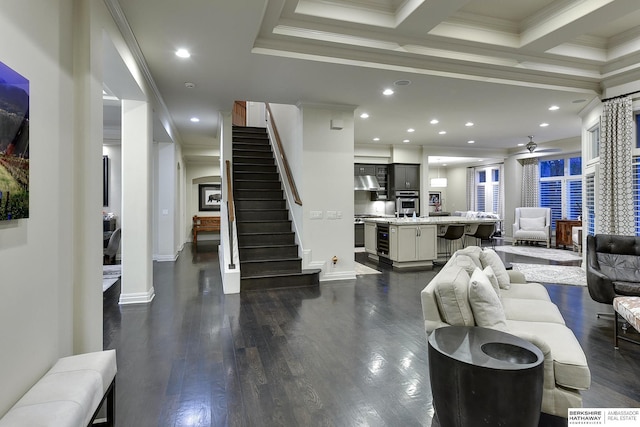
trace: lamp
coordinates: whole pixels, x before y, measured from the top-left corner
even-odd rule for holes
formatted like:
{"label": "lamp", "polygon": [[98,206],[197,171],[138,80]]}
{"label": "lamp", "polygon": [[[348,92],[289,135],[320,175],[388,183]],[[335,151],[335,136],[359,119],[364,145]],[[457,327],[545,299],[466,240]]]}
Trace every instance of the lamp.
{"label": "lamp", "polygon": [[537,145],[533,140],[533,136],[527,136],[531,139],[530,140],[526,145],[525,148],[532,154],[537,147]]}
{"label": "lamp", "polygon": [[439,166],[438,169],[438,177],[436,178],[432,178],[430,181],[430,186],[435,188],[440,187],[447,187],[447,178],[440,178],[439,175]]}

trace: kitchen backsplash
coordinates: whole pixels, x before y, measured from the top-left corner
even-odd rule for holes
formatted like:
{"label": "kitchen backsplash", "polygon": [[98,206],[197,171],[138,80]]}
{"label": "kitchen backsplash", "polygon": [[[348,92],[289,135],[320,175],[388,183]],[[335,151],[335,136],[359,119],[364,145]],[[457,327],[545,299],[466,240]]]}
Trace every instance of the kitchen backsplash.
{"label": "kitchen backsplash", "polygon": [[393,215],[395,204],[391,201],[370,201],[370,193],[366,191],[354,191],[354,215],[370,214],[389,215]]}

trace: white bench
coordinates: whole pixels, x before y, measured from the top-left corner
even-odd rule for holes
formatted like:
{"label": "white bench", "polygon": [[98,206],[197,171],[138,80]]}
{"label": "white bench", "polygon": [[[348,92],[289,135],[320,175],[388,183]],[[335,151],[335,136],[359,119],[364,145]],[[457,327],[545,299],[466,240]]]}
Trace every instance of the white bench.
{"label": "white bench", "polygon": [[[115,376],[117,371],[115,349],[61,358],[0,420],[0,427],[81,427],[94,425],[115,426]],[[107,403],[107,420],[99,423],[93,423],[105,399]]]}

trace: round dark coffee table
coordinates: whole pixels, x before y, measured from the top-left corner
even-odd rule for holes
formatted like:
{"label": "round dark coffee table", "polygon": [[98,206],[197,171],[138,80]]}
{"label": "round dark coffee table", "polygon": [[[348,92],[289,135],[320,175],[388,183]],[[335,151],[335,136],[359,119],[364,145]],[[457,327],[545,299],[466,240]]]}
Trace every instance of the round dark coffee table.
{"label": "round dark coffee table", "polygon": [[435,411],[439,425],[445,427],[506,426],[537,426],[540,415],[543,385],[543,354],[536,346],[525,340],[507,333],[487,328],[450,326],[437,329],[429,335],[428,344],[429,370]]}

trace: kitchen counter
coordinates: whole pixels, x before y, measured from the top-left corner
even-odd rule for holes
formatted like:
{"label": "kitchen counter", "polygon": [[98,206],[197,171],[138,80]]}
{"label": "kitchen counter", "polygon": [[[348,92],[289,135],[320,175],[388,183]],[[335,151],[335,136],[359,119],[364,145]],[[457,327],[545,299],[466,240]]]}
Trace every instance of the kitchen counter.
{"label": "kitchen counter", "polygon": [[[438,216],[436,217],[400,218],[364,218],[365,228],[365,249],[370,259],[390,264],[396,269],[432,269],[434,261],[438,259],[438,253],[445,253],[445,243],[437,236],[443,236],[449,224],[465,224],[465,234],[473,234],[479,224],[499,222],[494,218],[469,218],[457,216]],[[462,238],[459,243],[462,247]]]}

